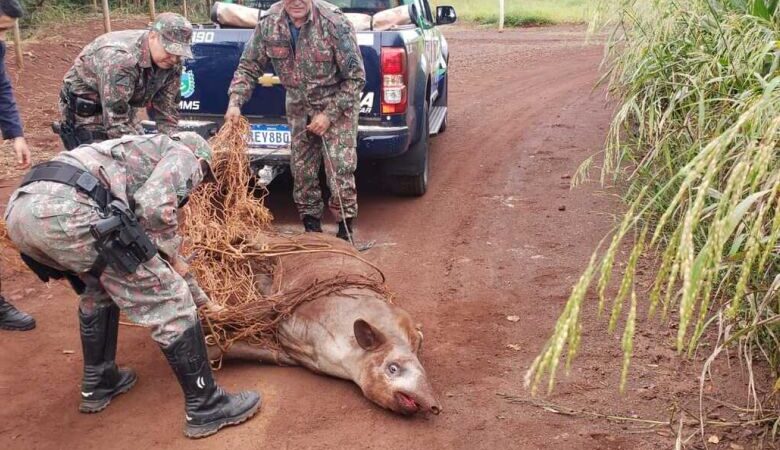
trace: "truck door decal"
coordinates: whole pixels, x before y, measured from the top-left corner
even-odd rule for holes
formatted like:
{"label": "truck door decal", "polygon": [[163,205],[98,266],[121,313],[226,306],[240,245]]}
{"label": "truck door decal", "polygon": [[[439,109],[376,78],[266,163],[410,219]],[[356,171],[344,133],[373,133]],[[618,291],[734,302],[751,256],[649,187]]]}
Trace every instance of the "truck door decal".
{"label": "truck door decal", "polygon": [[215,33],[212,31],[194,31],[192,38],[192,43],[213,43],[215,38]]}
{"label": "truck door decal", "polygon": [[183,99],[187,99],[193,95],[195,91],[195,78],[192,70],[188,70],[184,69],[181,76],[180,87],[180,94]]}
{"label": "truck door decal", "polygon": [[369,114],[373,111],[374,97],[374,92],[365,92],[361,100],[360,105],[360,114]]}

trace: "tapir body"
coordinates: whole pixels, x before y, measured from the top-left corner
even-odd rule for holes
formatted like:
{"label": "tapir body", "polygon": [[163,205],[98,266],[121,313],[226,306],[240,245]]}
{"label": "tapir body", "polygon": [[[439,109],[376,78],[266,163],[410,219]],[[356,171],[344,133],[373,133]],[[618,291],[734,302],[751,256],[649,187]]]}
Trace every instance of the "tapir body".
{"label": "tapir body", "polygon": [[[391,303],[375,290],[363,287],[351,287],[305,302],[296,307],[291,316],[280,324],[277,333],[280,350],[259,347],[242,341],[235,342],[223,357],[247,359],[283,365],[300,365],[315,372],[354,381],[362,390],[365,396],[381,406],[402,414],[425,412],[439,413],[441,409],[418,357],[422,342],[422,333],[406,311]],[[284,276],[261,284],[266,294],[278,293],[324,277],[349,275],[354,271],[365,270],[362,261],[348,256],[357,252],[340,240],[318,234],[314,239],[328,244],[339,252],[326,252],[296,256],[303,259],[285,261]],[[219,355],[219,349],[212,347],[213,356]]]}

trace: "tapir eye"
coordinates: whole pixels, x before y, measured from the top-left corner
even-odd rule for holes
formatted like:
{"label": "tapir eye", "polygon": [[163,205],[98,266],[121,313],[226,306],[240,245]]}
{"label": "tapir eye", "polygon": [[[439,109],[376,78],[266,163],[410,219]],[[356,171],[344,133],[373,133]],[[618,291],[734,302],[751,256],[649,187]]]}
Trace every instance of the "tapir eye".
{"label": "tapir eye", "polygon": [[394,363],[390,363],[387,367],[387,372],[391,375],[395,375],[400,371],[400,367],[398,364]]}

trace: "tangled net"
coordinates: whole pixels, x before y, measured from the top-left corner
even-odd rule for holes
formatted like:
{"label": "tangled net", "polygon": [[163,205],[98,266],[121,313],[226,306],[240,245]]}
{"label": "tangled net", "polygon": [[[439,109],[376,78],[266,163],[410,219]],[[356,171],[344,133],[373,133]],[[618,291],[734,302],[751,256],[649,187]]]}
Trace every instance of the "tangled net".
{"label": "tangled net", "polygon": [[[375,291],[389,301],[391,296],[384,288],[384,276],[378,268],[362,258],[351,246],[312,233],[295,236],[283,236],[275,232],[271,226],[272,216],[263,203],[264,196],[258,197],[249,189],[251,176],[246,155],[246,137],[249,131],[249,123],[243,119],[238,123],[226,124],[211,141],[214,154],[213,167],[215,182],[205,184],[192,194],[183,226],[188,250],[196,254],[191,266],[201,286],[213,302],[223,307],[221,311],[201,310],[209,343],[218,345],[224,352],[234,342],[240,340],[270,348],[278,348],[277,332],[279,323],[288,318],[295,308],[302,303],[337,292],[344,292],[352,288],[365,288]],[[284,280],[285,289],[280,289]]]}

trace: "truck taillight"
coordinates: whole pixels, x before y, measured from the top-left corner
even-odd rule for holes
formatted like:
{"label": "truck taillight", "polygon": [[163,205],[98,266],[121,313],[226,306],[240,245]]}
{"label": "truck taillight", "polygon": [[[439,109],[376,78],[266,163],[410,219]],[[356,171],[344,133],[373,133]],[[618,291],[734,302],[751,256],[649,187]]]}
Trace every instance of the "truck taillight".
{"label": "truck taillight", "polygon": [[381,53],[382,85],[382,97],[381,106],[382,114],[394,114],[405,113],[407,108],[406,67],[406,53],[404,49],[392,48],[382,48]]}

